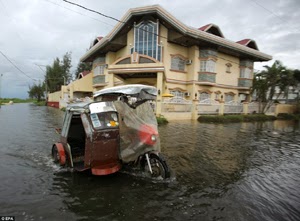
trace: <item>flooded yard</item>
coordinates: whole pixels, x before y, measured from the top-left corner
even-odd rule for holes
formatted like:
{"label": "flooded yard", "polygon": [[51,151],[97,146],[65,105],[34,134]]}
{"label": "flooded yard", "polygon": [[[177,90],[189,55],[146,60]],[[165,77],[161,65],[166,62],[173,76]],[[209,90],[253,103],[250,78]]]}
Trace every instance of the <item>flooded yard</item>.
{"label": "flooded yard", "polygon": [[9,215],[16,216],[16,220],[271,220],[300,220],[300,137],[299,122],[280,121],[259,123],[206,124],[197,122],[181,121],[159,127],[161,139],[162,151],[173,173],[173,177],[165,182],[145,178],[139,174],[131,174],[125,171],[103,177],[92,176],[86,173],[72,173],[53,164],[50,154],[52,144],[60,138],[55,132],[55,128],[61,127],[63,112],[53,108],[35,106],[31,104],[15,104],[4,106],[0,109],[0,204],[0,215]]}

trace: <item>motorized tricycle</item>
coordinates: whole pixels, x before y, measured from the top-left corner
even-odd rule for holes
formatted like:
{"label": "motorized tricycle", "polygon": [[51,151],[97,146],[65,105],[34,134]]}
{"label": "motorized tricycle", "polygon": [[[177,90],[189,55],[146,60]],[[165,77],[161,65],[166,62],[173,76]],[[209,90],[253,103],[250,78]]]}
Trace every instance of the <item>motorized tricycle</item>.
{"label": "motorized tricycle", "polygon": [[166,162],[160,152],[160,141],[158,131],[156,118],[150,102],[156,98],[157,91],[155,87],[143,85],[125,85],[100,90],[94,93],[94,101],[74,103],[67,106],[61,131],[61,136],[60,141],[52,145],[52,156],[55,162],[63,166],[72,168],[77,171],[91,170],[92,175],[106,175],[114,173],[118,171],[124,166],[138,168],[153,177],[159,177],[166,178],[170,177],[170,171]]}

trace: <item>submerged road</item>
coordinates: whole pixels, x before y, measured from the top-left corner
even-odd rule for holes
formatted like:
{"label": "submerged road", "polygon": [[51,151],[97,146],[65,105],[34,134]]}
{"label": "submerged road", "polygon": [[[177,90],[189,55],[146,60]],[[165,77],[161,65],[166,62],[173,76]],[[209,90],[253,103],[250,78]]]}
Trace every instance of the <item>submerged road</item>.
{"label": "submerged road", "polygon": [[0,216],[6,215],[15,216],[17,220],[205,220],[300,220],[300,139],[299,122],[278,121],[274,122],[260,123],[208,124],[194,122],[173,122],[159,127],[161,139],[162,151],[173,172],[173,178],[165,182],[145,178],[139,174],[133,174],[122,172],[107,177],[98,177],[80,173],[72,173],[53,164],[50,155],[51,145],[59,139],[53,128],[61,127],[63,112],[53,108],[35,106],[31,104],[14,104],[0,107]]}

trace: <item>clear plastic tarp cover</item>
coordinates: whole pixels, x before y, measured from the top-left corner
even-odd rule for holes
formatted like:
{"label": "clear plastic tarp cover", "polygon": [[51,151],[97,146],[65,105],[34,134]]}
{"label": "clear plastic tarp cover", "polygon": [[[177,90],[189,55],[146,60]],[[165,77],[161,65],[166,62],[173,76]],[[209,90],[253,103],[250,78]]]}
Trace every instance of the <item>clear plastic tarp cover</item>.
{"label": "clear plastic tarp cover", "polygon": [[[150,103],[147,102],[140,105],[135,109],[130,108],[127,104],[121,101],[115,101],[114,103],[119,115],[120,131],[120,156],[123,162],[127,163],[135,160],[141,155],[149,151],[160,151],[160,140],[157,132],[158,130],[157,121]],[[140,139],[141,133],[144,134],[146,133],[155,134],[149,131],[155,131],[156,136],[156,140],[151,145],[147,144]]]}
{"label": "clear plastic tarp cover", "polygon": [[115,86],[117,87],[108,88],[100,90],[94,93],[94,97],[96,97],[107,94],[124,94],[132,96],[137,96],[142,99],[155,99],[157,92],[156,88],[152,86],[143,85],[139,84],[128,84],[130,85]]}

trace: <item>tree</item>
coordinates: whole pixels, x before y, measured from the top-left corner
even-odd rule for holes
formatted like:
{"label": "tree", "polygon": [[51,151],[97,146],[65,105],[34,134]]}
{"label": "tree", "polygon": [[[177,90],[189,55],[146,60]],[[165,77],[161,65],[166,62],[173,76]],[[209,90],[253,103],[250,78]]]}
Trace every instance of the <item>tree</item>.
{"label": "tree", "polygon": [[42,84],[34,84],[33,86],[29,86],[29,89],[28,94],[30,98],[32,98],[37,99],[38,102],[42,100],[43,97],[44,99],[44,88]]}
{"label": "tree", "polygon": [[297,80],[299,84],[300,82],[300,70],[296,69],[292,72],[294,72],[293,75],[296,81]]}
{"label": "tree", "polygon": [[84,71],[91,71],[92,69],[92,63],[90,62],[79,62],[77,66],[77,67],[74,78],[76,79],[78,76],[78,74],[83,72]]}
{"label": "tree", "polygon": [[45,80],[47,88],[47,90],[51,93],[60,90],[61,85],[64,85],[70,82],[71,80],[70,67],[71,69],[71,54],[72,53],[68,52],[63,56],[63,58],[61,61],[58,57],[54,59],[53,63],[50,67],[50,65],[46,66],[46,73]]}
{"label": "tree", "polygon": [[[264,113],[273,105],[274,99],[278,99],[278,98],[282,93],[286,98],[288,94],[288,90],[290,86],[294,86],[295,80],[294,82],[293,72],[285,67],[280,61],[276,60],[272,66],[264,66],[265,70],[259,72],[255,74],[253,81],[252,92],[255,92],[258,100],[260,104],[260,112]],[[276,94],[276,89],[280,92]]]}

